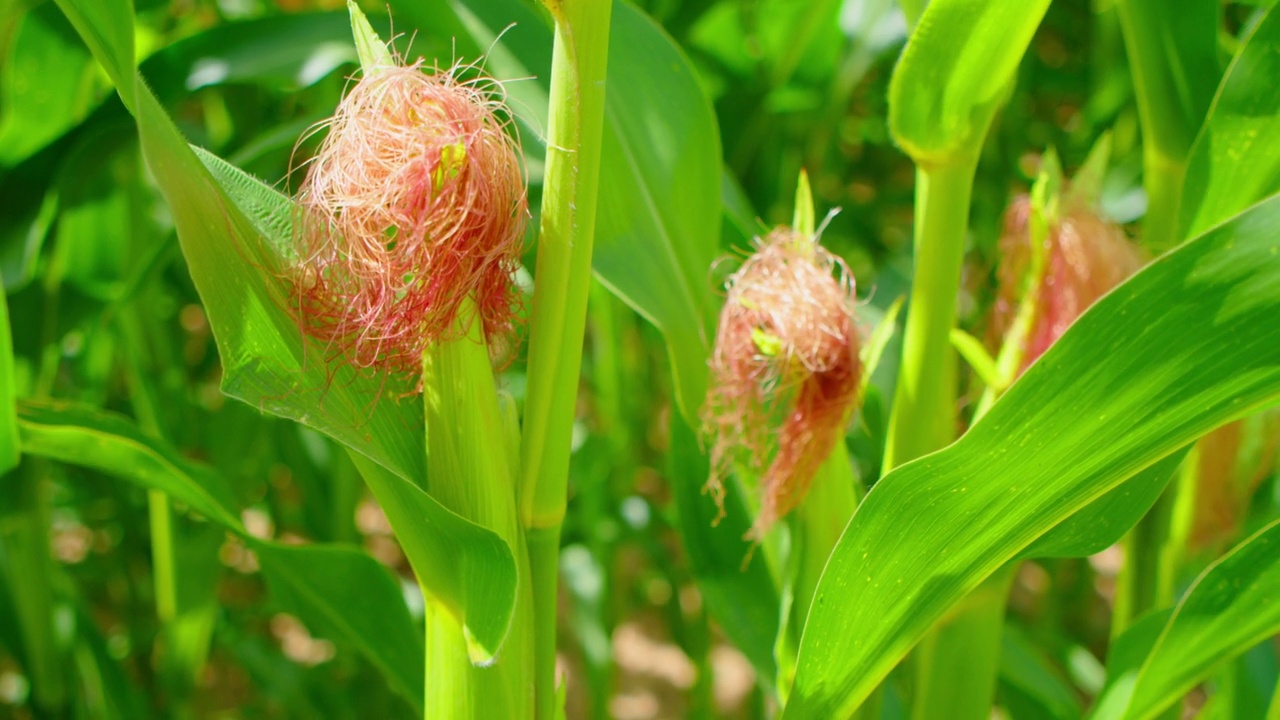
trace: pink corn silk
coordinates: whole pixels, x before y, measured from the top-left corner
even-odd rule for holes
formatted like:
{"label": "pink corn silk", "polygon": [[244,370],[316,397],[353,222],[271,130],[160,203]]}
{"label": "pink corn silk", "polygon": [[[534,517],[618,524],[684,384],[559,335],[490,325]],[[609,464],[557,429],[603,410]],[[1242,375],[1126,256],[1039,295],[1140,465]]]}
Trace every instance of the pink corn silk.
{"label": "pink corn silk", "polygon": [[326,344],[330,353],[363,368],[416,375],[426,345],[458,336],[457,314],[465,297],[473,296],[490,345],[509,346],[520,297],[511,277],[519,266],[528,209],[518,143],[506,131],[497,82],[485,77],[461,82],[455,75],[461,68],[427,75],[417,65],[380,69],[358,81],[327,123],[329,132],[311,165],[297,200],[303,215],[297,242],[300,259],[294,279],[297,308],[304,331]]}
{"label": "pink corn silk", "polygon": [[[844,263],[813,241],[788,228],[778,228],[768,235],[726,284],[727,296],[721,315],[712,359],[710,387],[702,412],[704,432],[713,439],[708,490],[720,505],[724,497],[723,481],[739,460],[762,475],[762,508],[748,536],[758,541],[777,520],[800,504],[818,469],[840,439],[858,394],[860,373],[857,330],[854,319],[854,280]],[[757,343],[757,334],[776,340],[776,352],[766,354]]]}
{"label": "pink corn silk", "polygon": [[[1072,207],[1049,232],[1044,275],[1036,290],[1036,318],[1027,339],[1020,373],[1047,350],[1088,307],[1139,269],[1145,262],[1141,249],[1127,239],[1119,227],[1100,218],[1089,209]],[[1031,267],[1029,219],[1031,210],[1029,197],[1022,195],[1016,199],[1006,214],[1004,232],[999,243],[1002,259],[998,271],[998,291],[993,324],[997,337],[1003,337],[1010,329],[1016,314],[1024,277]]]}

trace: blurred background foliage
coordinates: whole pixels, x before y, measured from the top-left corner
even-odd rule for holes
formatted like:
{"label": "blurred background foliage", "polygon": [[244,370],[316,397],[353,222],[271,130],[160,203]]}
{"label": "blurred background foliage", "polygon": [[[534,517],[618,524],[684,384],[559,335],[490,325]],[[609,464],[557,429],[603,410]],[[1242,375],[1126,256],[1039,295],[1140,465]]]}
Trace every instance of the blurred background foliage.
{"label": "blurred background foliage", "polygon": [[[345,452],[325,437],[221,396],[218,353],[174,236],[173,220],[142,164],[133,124],[97,63],[52,1],[0,0],[0,265],[12,329],[17,396],[70,400],[129,416],[143,430],[231,480],[249,533],[290,542],[331,541],[357,544],[397,574],[410,612],[420,620],[422,600],[407,563]],[[239,539],[180,510],[163,514],[172,525],[176,586],[171,598],[156,595],[147,491],[92,470],[27,458],[0,486],[0,693],[0,717],[412,717],[412,709],[361,654],[282,611],[264,586],[255,557]],[[562,559],[561,662],[569,678],[569,717],[764,717],[771,711],[750,660],[730,645],[703,603],[678,533],[669,457],[670,375],[660,333],[598,285],[592,293]],[[822,241],[853,267],[867,333],[910,282],[913,165],[889,140],[885,106],[889,76],[908,29],[892,0],[641,0],[636,5],[658,21],[691,59],[718,117],[726,174],[722,252],[742,251],[753,234],[790,219],[796,175],[808,170],[820,214],[834,208]],[[295,143],[308,127],[331,113],[357,65],[341,0],[135,0],[137,53],[143,74],[188,139],[283,189],[290,189]],[[981,337],[993,298],[996,244],[1005,207],[1036,178],[1042,152],[1055,147],[1070,175],[1105,131],[1114,143],[1102,206],[1114,220],[1133,224],[1145,213],[1139,122],[1115,7],[1107,0],[1060,0],[1052,5],[1020,68],[1016,87],[985,145],[975,186],[960,325]],[[1093,558],[1024,562],[1014,586],[998,699],[1011,717],[1072,717],[1101,689],[1117,557],[1106,552]],[[1223,514],[1197,527],[1204,556],[1188,563],[1184,584],[1224,547],[1276,512],[1275,429],[1250,425],[1225,438]],[[848,440],[862,478],[877,478],[898,350],[892,344]],[[427,2],[391,2],[400,48],[446,65],[470,48],[432,20]],[[1264,645],[1235,662],[1239,717],[1261,716],[1278,673],[1275,653]],[[1258,3],[1224,4],[1219,57],[1224,66]],[[535,126],[524,126],[523,140],[536,195],[543,147]],[[502,382],[520,400],[524,380],[518,362]],[[362,1],[379,29],[388,27],[386,6]],[[44,617],[45,635],[20,618]],[[522,58],[537,73],[548,58]],[[26,552],[51,540],[51,555]],[[890,691],[885,712],[902,711]]]}

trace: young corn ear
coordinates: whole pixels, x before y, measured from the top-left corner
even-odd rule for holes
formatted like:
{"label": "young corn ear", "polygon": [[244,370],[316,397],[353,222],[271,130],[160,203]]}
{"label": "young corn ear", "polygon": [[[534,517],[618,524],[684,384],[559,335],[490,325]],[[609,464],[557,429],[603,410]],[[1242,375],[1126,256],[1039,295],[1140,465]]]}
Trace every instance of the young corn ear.
{"label": "young corn ear", "polygon": [[773,523],[800,504],[819,466],[841,440],[859,393],[861,371],[854,311],[854,279],[844,262],[821,247],[813,237],[780,227],[756,243],[756,250],[726,282],[727,298],[721,314],[711,365],[710,389],[702,412],[704,433],[713,439],[708,490],[719,504],[724,498],[724,480],[739,462],[761,476],[762,506],[748,537],[759,541]]}
{"label": "young corn ear", "polygon": [[1142,251],[1128,239],[1121,228],[1102,218],[1090,208],[1073,204],[1059,217],[1050,221],[1042,250],[1044,254],[1039,276],[1028,278],[1034,267],[1031,228],[1032,202],[1027,195],[1015,199],[1005,216],[1004,231],[999,242],[1001,261],[997,271],[998,287],[993,320],[993,333],[998,338],[1005,337],[1012,325],[1020,302],[1035,302],[1033,319],[1026,337],[1019,372],[1023,371],[1049,347],[1092,304],[1139,269],[1145,261]]}
{"label": "young corn ear", "polygon": [[518,143],[507,131],[499,84],[490,78],[459,79],[476,68],[460,66],[425,73],[421,62],[406,67],[396,63],[371,69],[350,90],[331,119],[319,126],[329,132],[309,167],[297,199],[302,215],[296,239],[299,259],[293,278],[298,316],[305,331],[356,366],[397,373],[418,373],[426,345],[452,339],[461,325],[454,321],[465,298],[473,296],[490,348],[508,348],[520,296],[514,282],[529,212]]}

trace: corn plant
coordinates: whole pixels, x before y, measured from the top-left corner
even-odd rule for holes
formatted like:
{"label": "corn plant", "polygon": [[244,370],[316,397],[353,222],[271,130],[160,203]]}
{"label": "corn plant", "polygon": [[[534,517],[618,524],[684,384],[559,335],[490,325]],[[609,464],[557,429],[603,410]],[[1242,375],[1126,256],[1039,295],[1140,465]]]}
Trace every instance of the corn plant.
{"label": "corn plant", "polygon": [[0,5],[0,263],[5,289],[0,325],[0,707],[16,717],[468,717],[1029,718],[1280,717],[1280,526],[1280,93],[1280,17],[1268,3],[920,0],[614,2],[591,0],[256,1],[18,0]]}

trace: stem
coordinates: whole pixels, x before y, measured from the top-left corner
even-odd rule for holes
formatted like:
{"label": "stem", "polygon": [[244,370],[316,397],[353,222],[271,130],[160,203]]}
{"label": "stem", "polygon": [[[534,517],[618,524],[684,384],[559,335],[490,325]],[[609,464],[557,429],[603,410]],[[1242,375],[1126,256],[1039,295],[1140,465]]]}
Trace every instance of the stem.
{"label": "stem", "polygon": [[556,22],[552,64],[546,166],[527,371],[528,386],[521,449],[521,477],[519,485],[519,518],[530,539],[534,621],[538,646],[534,652],[536,718],[551,718],[555,711],[554,652],[559,533],[565,513],[572,426],[574,421],[589,289],[603,123],[611,3],[606,0],[563,0],[546,3]]}
{"label": "stem", "polygon": [[[939,165],[918,167],[915,227],[915,270],[904,336],[903,358],[891,416],[883,471],[943,448],[954,439],[956,357],[949,340],[954,323],[968,219],[969,204],[977,162],[976,153]],[[917,685],[913,704],[913,717],[924,717],[983,718],[989,714],[998,666],[998,638],[1011,567],[991,577],[947,623],[937,625],[921,642],[915,654]],[[980,657],[973,656],[975,646],[996,648]]]}
{"label": "stem", "polygon": [[821,575],[828,559],[855,510],[862,495],[847,449],[841,442],[820,466],[804,499],[790,518],[791,545],[787,560],[787,582],[784,587],[783,622],[776,649],[779,693],[784,704],[794,676],[799,644]]}
{"label": "stem", "polygon": [[1148,199],[1147,210],[1143,220],[1143,244],[1157,254],[1172,248],[1183,240],[1179,235],[1179,221],[1184,183],[1187,170],[1187,160],[1174,160],[1153,146],[1147,146],[1144,150],[1144,184]]}
{"label": "stem", "polygon": [[959,606],[953,614],[938,625],[922,640],[915,653],[915,689],[911,717],[926,720],[930,718],[985,718],[990,716],[1001,652],[1000,635],[1004,620],[1006,598],[1018,565],[1011,562],[993,574]]}
{"label": "stem", "polygon": [[428,491],[446,507],[473,522],[494,531],[508,543],[516,557],[519,582],[516,611],[509,634],[495,662],[487,667],[472,666],[464,630],[453,615],[429,599],[426,629],[426,718],[528,717],[532,714],[533,688],[528,682],[533,658],[529,569],[524,540],[517,521],[513,473],[504,446],[506,436],[488,353],[475,302],[469,297],[458,313],[459,328],[467,331],[458,339],[429,347],[423,358],[424,405],[426,410]]}
{"label": "stem", "polygon": [[945,165],[918,167],[915,225],[915,269],[904,335],[902,364],[894,399],[884,462],[884,471],[944,447],[955,438],[954,403],[955,354],[950,343],[959,286],[971,193],[977,158],[960,158]]}
{"label": "stem", "polygon": [[560,525],[551,527],[531,529],[527,531],[534,620],[533,677],[536,686],[535,709],[537,718],[548,719],[556,716],[555,700],[556,694],[555,676]]}
{"label": "stem", "polygon": [[68,684],[65,666],[67,655],[58,642],[54,619],[57,597],[52,584],[56,568],[50,550],[50,511],[47,493],[47,463],[37,458],[25,458],[15,469],[4,476],[0,488],[0,544],[3,548],[10,593],[24,652],[25,669],[32,682],[34,706],[52,717],[59,716],[68,703]]}
{"label": "stem", "polygon": [[153,571],[153,584],[157,617],[163,625],[169,625],[177,616],[176,566],[173,549],[172,518],[168,498],[164,492],[152,489],[147,492],[152,551]]}

